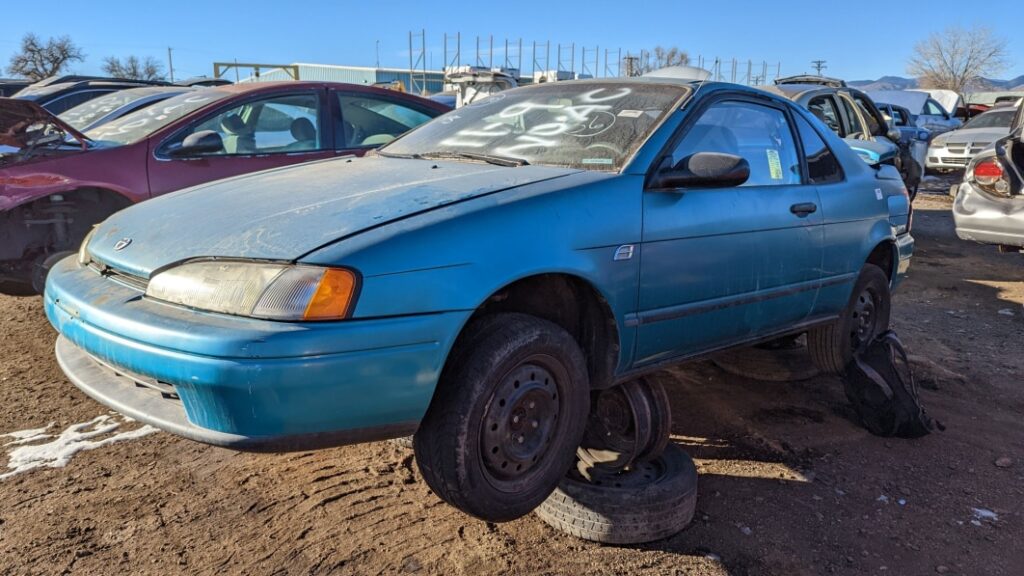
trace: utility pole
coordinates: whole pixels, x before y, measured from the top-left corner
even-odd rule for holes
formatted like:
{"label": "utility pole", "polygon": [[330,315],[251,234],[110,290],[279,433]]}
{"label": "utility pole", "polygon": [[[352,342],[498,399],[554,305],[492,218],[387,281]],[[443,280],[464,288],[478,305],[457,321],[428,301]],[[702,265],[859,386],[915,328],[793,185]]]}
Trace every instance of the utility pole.
{"label": "utility pole", "polygon": [[380,41],[379,39],[375,41],[376,59],[376,68],[379,69],[380,67]]}
{"label": "utility pole", "polygon": [[167,50],[168,62],[168,66],[170,82],[174,83],[174,73],[172,55],[173,48],[168,46]]}
{"label": "utility pole", "polygon": [[826,60],[811,60],[812,66],[815,69],[818,76],[822,76],[822,70],[827,69]]}

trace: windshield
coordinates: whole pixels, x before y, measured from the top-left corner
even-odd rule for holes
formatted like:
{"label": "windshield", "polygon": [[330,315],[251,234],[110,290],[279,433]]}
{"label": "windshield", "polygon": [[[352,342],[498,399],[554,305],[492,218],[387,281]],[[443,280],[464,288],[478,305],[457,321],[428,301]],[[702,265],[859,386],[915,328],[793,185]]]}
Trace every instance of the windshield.
{"label": "windshield", "polygon": [[511,160],[521,163],[610,171],[618,171],[651,134],[665,116],[689,91],[687,87],[668,84],[629,84],[606,82],[544,84],[506,91],[448,113],[420,127],[382,149],[382,155],[480,158],[484,157]]}
{"label": "windshield", "polygon": [[93,99],[72,108],[60,114],[59,118],[77,130],[81,130],[97,120],[125,105],[148,96],[151,92],[143,88],[144,92],[139,92],[135,90],[123,90],[114,92],[108,95]]}
{"label": "windshield", "polygon": [[1015,108],[997,111],[989,111],[977,116],[966,123],[963,128],[1009,128],[1016,112]]}
{"label": "windshield", "polygon": [[141,139],[198,109],[226,97],[230,93],[214,89],[206,89],[201,91],[185,93],[165,100],[154,105],[131,113],[86,132],[85,135],[97,143],[109,145],[129,144]]}

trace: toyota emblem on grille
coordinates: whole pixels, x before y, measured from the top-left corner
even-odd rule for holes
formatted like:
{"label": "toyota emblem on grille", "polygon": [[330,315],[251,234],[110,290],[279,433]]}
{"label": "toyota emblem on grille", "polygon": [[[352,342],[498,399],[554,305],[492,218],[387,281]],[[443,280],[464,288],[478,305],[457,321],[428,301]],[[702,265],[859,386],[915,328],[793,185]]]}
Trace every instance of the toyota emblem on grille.
{"label": "toyota emblem on grille", "polygon": [[132,243],[132,239],[126,237],[118,241],[114,246],[114,251],[121,251]]}

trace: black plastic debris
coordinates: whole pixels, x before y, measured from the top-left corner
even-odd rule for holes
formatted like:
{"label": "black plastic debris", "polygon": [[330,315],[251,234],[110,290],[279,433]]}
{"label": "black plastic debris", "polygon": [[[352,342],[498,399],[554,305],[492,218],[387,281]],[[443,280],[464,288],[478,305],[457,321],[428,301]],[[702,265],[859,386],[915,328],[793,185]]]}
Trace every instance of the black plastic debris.
{"label": "black plastic debris", "polygon": [[917,438],[928,434],[934,430],[944,430],[944,426],[929,416],[922,405],[905,349],[896,334],[890,330],[880,335],[856,353],[846,368],[842,376],[845,392],[863,425],[873,434],[885,437]]}

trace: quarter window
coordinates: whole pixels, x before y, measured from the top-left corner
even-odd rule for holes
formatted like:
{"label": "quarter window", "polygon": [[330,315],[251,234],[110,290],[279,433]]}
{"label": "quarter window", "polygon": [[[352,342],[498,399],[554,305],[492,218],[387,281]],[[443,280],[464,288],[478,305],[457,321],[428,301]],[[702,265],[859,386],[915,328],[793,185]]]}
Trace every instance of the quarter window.
{"label": "quarter window", "polygon": [[822,138],[814,129],[808,121],[796,114],[797,129],[800,135],[804,153],[808,167],[809,181],[813,184],[827,184],[842,181],[843,177],[842,171],[837,159]]}
{"label": "quarter window", "polygon": [[832,98],[827,96],[821,96],[811,100],[808,106],[809,111],[820,120],[832,131],[837,134],[842,135],[842,131],[838,113]]}
{"label": "quarter window", "polygon": [[801,183],[800,163],[790,126],[784,113],[778,109],[753,103],[734,101],[724,101],[713,105],[704,111],[676,147],[672,155],[673,166],[693,154],[701,152],[715,152],[737,155],[746,159],[750,166],[750,177],[744,186],[796,185]]}
{"label": "quarter window", "polygon": [[413,128],[431,119],[432,116],[391,99],[375,95],[352,94],[338,93],[338,100],[341,112],[339,124],[335,131],[335,149],[342,149],[380,146],[387,143]]}
{"label": "quarter window", "polygon": [[216,132],[222,138],[223,146],[221,151],[204,155],[241,155],[304,152],[322,149],[320,128],[319,97],[314,93],[283,95],[252,101],[224,110],[181,132],[168,142],[168,146],[179,144],[190,134],[208,130]]}

